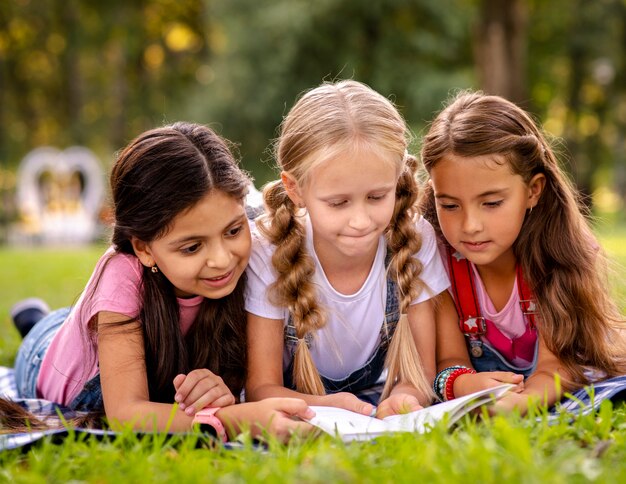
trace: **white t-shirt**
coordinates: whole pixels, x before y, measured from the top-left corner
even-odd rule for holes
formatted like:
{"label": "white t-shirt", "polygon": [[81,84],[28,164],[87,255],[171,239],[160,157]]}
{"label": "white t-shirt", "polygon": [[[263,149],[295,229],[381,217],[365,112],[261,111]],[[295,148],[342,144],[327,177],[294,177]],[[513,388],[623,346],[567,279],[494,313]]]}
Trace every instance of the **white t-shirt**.
{"label": "white t-shirt", "polygon": [[[306,217],[307,249],[315,264],[314,283],[316,287],[318,300],[327,313],[327,325],[315,334],[311,347],[312,357],[320,374],[331,379],[343,379],[363,366],[379,346],[381,328],[384,321],[386,298],[386,270],[385,266],[386,246],[384,237],[380,237],[377,252],[369,274],[361,288],[353,294],[347,295],[337,292],[328,281],[314,249],[310,219]],[[255,315],[270,319],[282,319],[286,327],[289,316],[287,308],[272,305],[268,297],[269,287],[277,278],[271,262],[274,247],[252,226],[252,251],[247,271],[246,310]],[[450,285],[447,274],[439,256],[433,227],[421,217],[416,223],[416,228],[422,236],[422,247],[415,256],[424,264],[420,277],[426,287],[411,304],[423,302],[447,289]]]}

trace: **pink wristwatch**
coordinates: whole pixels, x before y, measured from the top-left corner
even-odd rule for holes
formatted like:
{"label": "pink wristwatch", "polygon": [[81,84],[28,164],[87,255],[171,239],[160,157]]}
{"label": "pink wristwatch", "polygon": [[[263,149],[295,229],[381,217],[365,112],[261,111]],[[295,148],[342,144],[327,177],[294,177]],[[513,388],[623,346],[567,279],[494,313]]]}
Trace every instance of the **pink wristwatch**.
{"label": "pink wristwatch", "polygon": [[207,425],[211,426],[215,431],[218,437],[224,442],[228,442],[228,437],[225,429],[223,424],[220,420],[215,414],[222,407],[206,407],[195,414],[193,421],[194,424],[200,424],[200,426]]}

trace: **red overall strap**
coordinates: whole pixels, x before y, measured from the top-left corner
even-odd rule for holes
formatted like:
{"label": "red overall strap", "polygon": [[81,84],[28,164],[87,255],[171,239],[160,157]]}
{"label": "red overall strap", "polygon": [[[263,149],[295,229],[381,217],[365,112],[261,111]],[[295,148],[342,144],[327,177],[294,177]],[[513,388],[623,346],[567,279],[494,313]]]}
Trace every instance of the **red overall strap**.
{"label": "red overall strap", "polygon": [[526,316],[530,329],[535,329],[536,327],[535,319],[536,307],[535,301],[528,285],[523,275],[521,267],[518,263],[516,270],[517,272],[517,283],[520,302],[520,307],[524,315]]}
{"label": "red overall strap", "polygon": [[[448,245],[447,254],[453,298],[460,318],[459,324],[462,332],[467,335],[480,335],[486,333],[486,325],[480,311],[473,273],[470,262]],[[519,264],[516,268],[517,284],[520,302],[520,307],[528,322],[530,329],[535,329],[535,317],[536,309],[535,302],[529,287],[524,278]]]}
{"label": "red overall strap", "polygon": [[463,257],[451,247],[447,246],[448,261],[451,283],[451,287],[456,308],[460,318],[459,323],[461,331],[467,335],[479,335],[485,333],[486,327],[481,316],[472,269],[468,260]]}

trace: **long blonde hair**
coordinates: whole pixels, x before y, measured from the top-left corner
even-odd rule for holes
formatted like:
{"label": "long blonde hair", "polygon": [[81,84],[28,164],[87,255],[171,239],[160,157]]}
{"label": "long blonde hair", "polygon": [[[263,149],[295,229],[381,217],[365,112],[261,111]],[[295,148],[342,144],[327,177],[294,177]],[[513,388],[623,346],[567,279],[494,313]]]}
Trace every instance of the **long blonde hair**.
{"label": "long blonde hair", "polygon": [[[545,136],[528,114],[514,104],[500,97],[462,91],[436,118],[423,141],[421,156],[427,172],[448,154],[464,157],[502,155],[514,174],[520,175],[527,184],[535,174],[543,174],[546,180],[545,187],[537,204],[524,220],[521,230],[513,246],[514,253],[535,296],[540,316],[538,329],[549,350],[558,358],[577,383],[586,382],[584,367],[599,369],[609,376],[623,374],[626,369],[626,346],[622,335],[623,321],[610,294],[606,274],[606,260],[586,218],[586,209],[579,203],[577,191],[560,167],[558,161]],[[432,188],[427,186],[422,205],[425,216],[440,234]]]}
{"label": "long blonde hair", "polygon": [[[410,303],[423,289],[419,278],[422,268],[421,263],[412,256],[421,248],[421,238],[413,223],[418,215],[417,204],[418,185],[416,180],[417,160],[407,153],[409,134],[404,120],[390,101],[364,84],[349,80],[335,83],[326,83],[305,93],[297,102],[284,119],[275,149],[275,156],[280,169],[291,175],[300,187],[304,185],[312,170],[322,163],[358,146],[365,146],[381,154],[399,174],[394,212],[385,234],[391,257],[388,271],[398,284],[402,312],[406,312]],[[282,182],[278,180],[267,185],[263,192],[266,212],[258,221],[259,230],[276,248],[271,262],[278,276],[271,289],[271,298],[274,303],[289,309],[295,328],[298,341],[294,358],[294,380],[297,390],[304,393],[322,395],[325,391],[318,371],[312,359],[307,342],[315,331],[324,327],[327,319],[324,309],[319,306],[313,281],[314,264],[305,247],[305,229],[297,215],[298,209],[289,198]],[[400,319],[389,349],[385,363],[389,373],[383,393],[384,399],[398,380],[414,385],[425,395],[432,395],[431,385],[427,381],[406,317]]]}

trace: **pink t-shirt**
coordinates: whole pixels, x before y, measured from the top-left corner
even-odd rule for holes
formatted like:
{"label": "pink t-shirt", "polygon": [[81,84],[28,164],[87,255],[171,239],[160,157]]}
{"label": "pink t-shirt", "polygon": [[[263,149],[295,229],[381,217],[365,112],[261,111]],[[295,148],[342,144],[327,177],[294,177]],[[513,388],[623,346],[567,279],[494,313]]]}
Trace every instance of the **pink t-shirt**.
{"label": "pink t-shirt", "polygon": [[[83,388],[86,382],[99,373],[96,347],[92,344],[88,329],[88,322],[101,311],[119,313],[132,318],[137,317],[140,311],[140,286],[143,270],[142,266],[136,257],[119,253],[110,248],[99,260],[85,289],[64,323],[54,337],[43,359],[37,382],[37,393],[38,397],[66,405],[70,404]],[[181,331],[185,334],[194,322],[204,298],[200,296],[186,299],[179,298]]]}
{"label": "pink t-shirt", "polygon": [[[520,308],[520,300],[517,279],[515,281],[509,300],[501,310],[497,311],[487,292],[476,267],[473,263],[470,263],[473,273],[474,279],[477,282],[476,287],[477,298],[482,317],[492,322],[504,336],[512,340],[516,339],[523,335],[527,329],[527,323],[526,318]],[[524,368],[530,365],[533,361],[528,361],[518,356],[508,363],[510,363],[514,366]],[[439,252],[446,268],[449,274],[448,263],[446,249],[444,245],[439,243]],[[484,336],[481,339],[488,342]]]}

